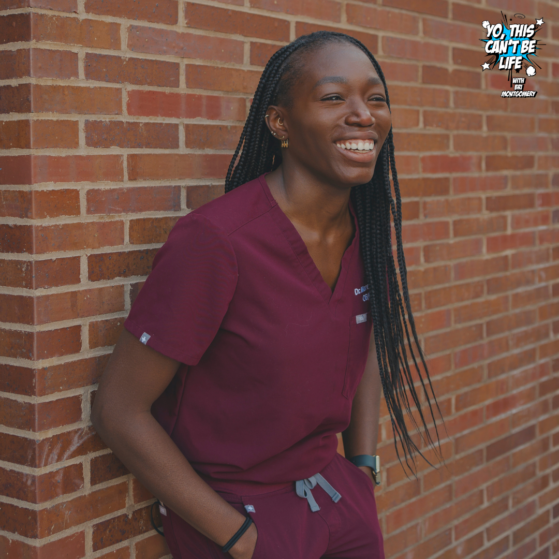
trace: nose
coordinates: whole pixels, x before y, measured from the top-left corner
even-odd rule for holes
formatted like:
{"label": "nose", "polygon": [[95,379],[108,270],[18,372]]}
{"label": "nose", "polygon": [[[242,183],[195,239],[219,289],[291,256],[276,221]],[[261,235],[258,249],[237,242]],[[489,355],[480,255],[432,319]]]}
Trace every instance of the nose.
{"label": "nose", "polygon": [[349,105],[349,111],[346,118],[346,124],[355,126],[368,127],[375,125],[375,120],[365,102],[360,99],[354,99]]}

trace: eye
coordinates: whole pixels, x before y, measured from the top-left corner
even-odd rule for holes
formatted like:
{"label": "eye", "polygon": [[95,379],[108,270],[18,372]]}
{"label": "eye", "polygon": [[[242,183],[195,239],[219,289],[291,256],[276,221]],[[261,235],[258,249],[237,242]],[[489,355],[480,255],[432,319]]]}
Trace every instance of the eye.
{"label": "eye", "polygon": [[332,94],[322,98],[323,101],[336,101],[343,100],[343,99],[340,95],[336,94]]}
{"label": "eye", "polygon": [[375,95],[369,99],[372,101],[377,102],[386,102],[385,98],[383,96],[379,95]]}

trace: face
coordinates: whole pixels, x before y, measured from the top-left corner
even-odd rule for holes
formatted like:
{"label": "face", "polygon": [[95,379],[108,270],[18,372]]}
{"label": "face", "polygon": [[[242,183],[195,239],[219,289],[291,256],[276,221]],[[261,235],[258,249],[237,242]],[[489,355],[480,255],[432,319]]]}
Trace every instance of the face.
{"label": "face", "polygon": [[330,43],[318,50],[305,55],[302,76],[290,90],[291,102],[289,106],[273,106],[268,109],[268,126],[278,139],[289,138],[289,148],[282,150],[283,164],[302,166],[322,181],[338,186],[353,186],[371,181],[379,153],[391,127],[391,115],[387,105],[384,87],[370,60],[358,47],[343,43]]}

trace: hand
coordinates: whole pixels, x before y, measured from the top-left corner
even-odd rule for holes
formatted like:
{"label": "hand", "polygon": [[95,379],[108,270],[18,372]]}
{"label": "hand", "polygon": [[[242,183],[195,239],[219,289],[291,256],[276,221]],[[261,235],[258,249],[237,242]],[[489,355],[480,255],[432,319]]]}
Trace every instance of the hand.
{"label": "hand", "polygon": [[230,550],[229,553],[234,559],[251,559],[253,556],[258,535],[256,526],[253,522],[247,530]]}

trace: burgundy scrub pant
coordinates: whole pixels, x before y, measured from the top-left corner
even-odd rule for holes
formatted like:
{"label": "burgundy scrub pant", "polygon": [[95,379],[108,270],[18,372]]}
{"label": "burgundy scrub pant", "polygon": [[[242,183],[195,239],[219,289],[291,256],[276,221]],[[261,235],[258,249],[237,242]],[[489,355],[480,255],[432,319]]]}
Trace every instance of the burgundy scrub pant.
{"label": "burgundy scrub pant", "polygon": [[[218,492],[221,496],[246,517],[248,507],[258,532],[257,544],[252,559],[384,559],[383,540],[378,519],[372,482],[366,474],[341,455],[337,455],[320,473],[342,497],[336,504],[321,486],[312,488],[312,495],[321,509],[312,513],[307,499],[299,497],[295,490],[295,484],[271,492],[247,496]],[[219,546],[196,530],[167,508],[167,516],[162,517],[167,542],[174,559],[222,559],[229,556],[224,554]]]}

